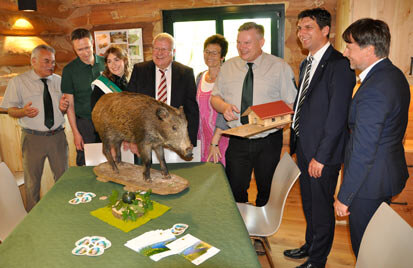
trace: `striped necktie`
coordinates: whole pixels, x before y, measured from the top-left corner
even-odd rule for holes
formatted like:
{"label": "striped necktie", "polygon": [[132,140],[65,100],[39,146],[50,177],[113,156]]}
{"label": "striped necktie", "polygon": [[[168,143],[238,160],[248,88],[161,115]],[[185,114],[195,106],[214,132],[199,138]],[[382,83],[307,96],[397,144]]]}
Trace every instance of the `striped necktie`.
{"label": "striped necktie", "polygon": [[297,109],[295,117],[294,128],[294,130],[297,136],[299,136],[299,127],[300,111],[303,103],[306,97],[310,82],[310,72],[313,59],[313,56],[310,56],[307,60],[307,64],[304,77],[302,90],[300,96],[299,100],[297,104]]}
{"label": "striped necktie", "polygon": [[163,70],[159,69],[159,70],[161,74],[160,82],[158,87],[157,100],[161,101],[162,102],[167,103],[167,85],[166,76],[165,74],[166,70]]}

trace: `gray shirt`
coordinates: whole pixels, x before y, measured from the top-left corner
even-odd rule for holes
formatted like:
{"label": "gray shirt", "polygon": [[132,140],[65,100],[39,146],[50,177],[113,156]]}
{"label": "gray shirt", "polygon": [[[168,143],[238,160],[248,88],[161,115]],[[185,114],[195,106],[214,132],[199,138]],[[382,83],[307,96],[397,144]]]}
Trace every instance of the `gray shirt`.
{"label": "gray shirt", "polygon": [[[291,68],[285,61],[278,57],[263,52],[253,63],[253,72],[254,76],[253,91],[253,105],[257,105],[270,102],[282,100],[287,103],[293,103],[295,99],[297,92],[296,86],[294,80],[294,74]],[[248,70],[247,62],[238,57],[234,57],[224,63],[220,70],[212,92],[212,96],[220,96],[226,102],[235,105],[240,110],[241,104],[242,90],[244,79]],[[262,138],[273,132],[278,131],[278,129],[272,129],[252,136],[251,138]],[[230,128],[241,126],[240,117],[238,114],[238,120],[227,122]]]}
{"label": "gray shirt", "polygon": [[44,124],[44,112],[43,97],[44,85],[40,77],[32,70],[30,70],[13,78],[9,82],[2,102],[0,107],[7,109],[12,107],[23,108],[28,102],[32,102],[31,106],[37,108],[39,111],[38,115],[32,118],[25,116],[18,120],[20,126],[24,128],[40,131],[47,131],[56,129],[64,124],[65,120],[59,108],[59,104],[62,93],[60,88],[61,78],[58,74],[53,74],[47,77],[47,82],[53,105],[54,119],[54,126],[49,130]]}

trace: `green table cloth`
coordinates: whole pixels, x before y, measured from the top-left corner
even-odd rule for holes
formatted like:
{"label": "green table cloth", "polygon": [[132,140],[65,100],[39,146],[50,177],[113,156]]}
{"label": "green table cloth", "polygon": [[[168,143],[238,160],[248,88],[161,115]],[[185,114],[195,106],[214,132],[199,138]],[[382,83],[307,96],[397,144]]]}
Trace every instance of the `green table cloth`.
{"label": "green table cloth", "polygon": [[[235,203],[222,166],[217,164],[207,163],[186,163],[182,164],[168,164],[171,173],[176,174],[190,181],[190,187],[179,194],[164,196],[152,194],[151,199],[171,207],[165,214],[127,233],[120,230],[90,215],[90,211],[105,206],[108,201],[99,200],[100,196],[110,194],[114,188],[123,193],[123,186],[112,182],[105,183],[97,181],[91,167],[71,167],[13,231],[0,246],[0,267],[8,268],[19,267],[136,267],[192,267],[196,266],[180,255],[171,256],[156,262],[124,246],[127,241],[151,230],[171,228],[174,223],[185,223],[189,225],[187,232],[221,250],[218,254],[202,263],[199,267],[261,267],[249,238],[248,233]],[[71,253],[76,241],[86,236],[103,236],[112,242],[112,247],[106,250],[104,254],[98,257],[76,256]],[[74,205],[68,203],[77,191],[95,192],[97,196],[89,203]]]}

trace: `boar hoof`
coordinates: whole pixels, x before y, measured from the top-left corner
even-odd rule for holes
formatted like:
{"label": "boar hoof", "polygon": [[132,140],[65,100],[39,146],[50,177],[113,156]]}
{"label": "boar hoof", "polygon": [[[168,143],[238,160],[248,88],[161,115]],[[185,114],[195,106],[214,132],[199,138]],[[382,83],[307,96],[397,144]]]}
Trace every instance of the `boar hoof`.
{"label": "boar hoof", "polygon": [[147,176],[149,177],[144,176],[144,181],[149,183],[153,182],[152,181],[151,177]]}
{"label": "boar hoof", "polygon": [[163,175],[163,179],[167,180],[171,179],[171,175],[169,174],[165,174],[167,175]]}

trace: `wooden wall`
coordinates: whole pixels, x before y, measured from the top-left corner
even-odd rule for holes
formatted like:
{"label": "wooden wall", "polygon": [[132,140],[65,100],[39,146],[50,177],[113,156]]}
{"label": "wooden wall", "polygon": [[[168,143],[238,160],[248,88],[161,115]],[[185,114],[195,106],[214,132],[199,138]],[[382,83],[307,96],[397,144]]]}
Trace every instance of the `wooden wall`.
{"label": "wooden wall", "polygon": [[[304,57],[298,45],[295,33],[296,18],[298,13],[303,9],[321,6],[329,10],[333,16],[333,23],[335,25],[336,0],[268,1],[242,0],[223,1],[209,0],[192,1],[188,0],[66,0],[46,0],[38,1],[38,11],[31,13],[17,11],[17,0],[0,0],[0,96],[4,95],[8,80],[16,75],[30,69],[29,60],[31,48],[36,44],[43,42],[47,43],[55,48],[57,52],[56,56],[57,64],[56,72],[60,73],[65,64],[75,57],[69,41],[70,32],[75,28],[82,27],[92,30],[98,30],[132,28],[142,28],[145,60],[151,59],[151,43],[154,36],[162,31],[162,10],[240,5],[269,4],[284,3],[286,8],[285,39],[285,58],[297,75],[299,63]],[[25,29],[13,27],[18,18],[23,18],[32,24],[33,29]],[[335,26],[333,25],[332,39],[334,42]]]}
{"label": "wooden wall", "polygon": [[[413,55],[413,0],[394,0],[390,1],[382,0],[337,0],[337,25],[339,25],[337,32],[341,34],[351,23],[359,19],[368,17],[385,21],[389,26],[391,34],[391,44],[389,57],[392,62],[401,69],[408,79],[410,85],[413,85],[413,76],[409,75],[411,58]],[[335,45],[342,51],[344,50],[345,44],[341,38],[337,38]]]}

